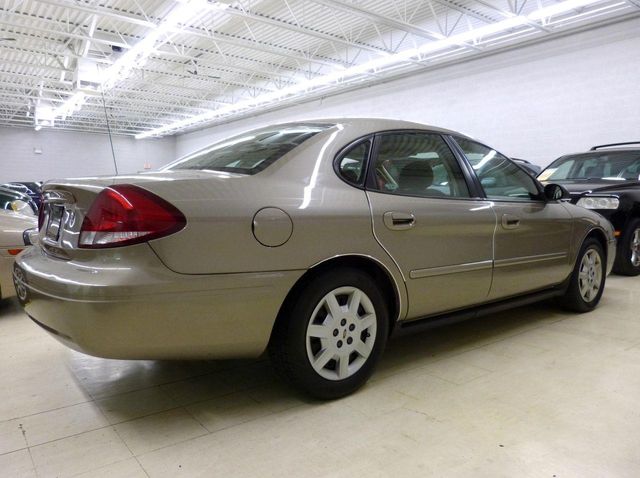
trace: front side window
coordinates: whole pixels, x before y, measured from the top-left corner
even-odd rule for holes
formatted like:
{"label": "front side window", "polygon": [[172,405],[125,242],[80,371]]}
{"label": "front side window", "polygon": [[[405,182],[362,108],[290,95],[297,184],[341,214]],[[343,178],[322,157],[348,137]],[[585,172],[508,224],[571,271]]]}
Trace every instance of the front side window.
{"label": "front side window", "polygon": [[352,184],[361,184],[363,179],[365,168],[371,145],[371,140],[365,140],[353,146],[341,155],[338,160],[338,165],[337,165],[339,174],[343,179]]}
{"label": "front side window", "polygon": [[372,189],[396,194],[429,197],[470,197],[469,191],[460,166],[452,152],[442,137],[434,133],[402,132],[400,133],[387,133],[379,135],[379,144],[374,167],[375,180]]}
{"label": "front side window", "polygon": [[474,170],[488,199],[519,201],[527,201],[539,199],[540,193],[534,180],[523,170],[506,157],[488,147],[465,138],[455,138]]}
{"label": "front side window", "polygon": [[175,170],[199,170],[220,171],[252,175],[261,171],[318,133],[333,126],[329,124],[290,124],[256,130],[215,144],[176,161],[163,168],[162,171]]}

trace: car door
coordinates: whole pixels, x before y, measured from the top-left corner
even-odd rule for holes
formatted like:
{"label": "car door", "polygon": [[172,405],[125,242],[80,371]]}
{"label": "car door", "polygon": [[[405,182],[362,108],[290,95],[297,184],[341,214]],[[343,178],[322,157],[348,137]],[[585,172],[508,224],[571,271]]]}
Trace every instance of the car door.
{"label": "car door", "polygon": [[488,200],[492,202],[497,218],[497,226],[494,241],[494,271],[490,299],[499,299],[545,288],[563,281],[570,274],[569,252],[572,227],[571,215],[561,203],[546,201],[538,184],[524,171],[507,158],[489,147],[465,138],[455,138],[475,172]]}
{"label": "car door", "polygon": [[398,265],[405,279],[409,300],[407,318],[418,318],[472,305],[486,300],[490,288],[492,269],[493,236],[496,220],[489,201],[477,198],[473,188],[448,144],[440,134],[420,131],[396,131],[376,134],[374,151],[370,163],[367,181],[367,194],[371,209],[375,237]]}

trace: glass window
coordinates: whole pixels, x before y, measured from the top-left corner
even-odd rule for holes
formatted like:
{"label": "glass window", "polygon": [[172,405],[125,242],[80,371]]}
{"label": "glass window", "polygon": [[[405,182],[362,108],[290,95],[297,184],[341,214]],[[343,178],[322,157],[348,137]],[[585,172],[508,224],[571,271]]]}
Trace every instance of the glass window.
{"label": "glass window", "polygon": [[243,134],[208,147],[170,164],[161,170],[206,170],[223,171],[250,175],[258,173],[318,133],[333,126],[329,124],[307,124],[291,124],[261,129]]}
{"label": "glass window", "polygon": [[629,180],[638,180],[640,176],[640,156],[639,152],[617,151],[597,152],[566,156],[557,160],[540,175],[540,180],[553,181],[553,180],[594,179],[616,180],[620,181]]}
{"label": "glass window", "polygon": [[533,179],[523,170],[506,157],[486,146],[464,138],[455,138],[463,151],[479,179],[487,197],[491,199],[506,199],[516,201],[525,201],[539,199],[540,193]]}
{"label": "glass window", "polygon": [[374,189],[397,194],[431,197],[470,197],[469,191],[459,164],[447,144],[440,135],[431,133],[410,133],[391,133],[380,135],[377,156],[375,163],[375,182]]}
{"label": "glass window", "polygon": [[340,176],[347,181],[354,184],[361,184],[363,177],[366,162],[368,157],[371,143],[368,139],[354,146],[341,156],[338,164],[338,168]]}

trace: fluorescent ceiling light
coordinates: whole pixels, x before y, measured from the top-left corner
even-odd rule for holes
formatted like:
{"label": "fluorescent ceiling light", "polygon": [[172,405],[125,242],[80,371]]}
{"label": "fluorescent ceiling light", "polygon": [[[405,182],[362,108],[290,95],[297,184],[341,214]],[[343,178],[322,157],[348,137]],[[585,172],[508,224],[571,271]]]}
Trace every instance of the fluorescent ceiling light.
{"label": "fluorescent ceiling light", "polygon": [[[210,10],[214,4],[209,4],[207,0],[179,0],[177,5],[169,12],[161,23],[139,42],[133,46],[121,57],[102,73],[98,85],[103,91],[112,88],[119,82],[129,77],[133,70],[144,66],[149,56],[153,54],[159,46],[170,40],[181,28],[195,17],[202,14],[206,10]],[[78,91],[55,110],[56,116],[66,117],[79,110],[85,102],[87,96],[84,92]],[[220,5],[217,9],[224,10],[228,5]]]}
{"label": "fluorescent ceiling light", "polygon": [[86,94],[83,92],[77,92],[70,97],[70,98],[57,108],[54,111],[54,117],[61,117],[64,119],[80,109],[84,103],[86,99]]}
{"label": "fluorescent ceiling light", "polygon": [[403,65],[410,61],[420,61],[425,54],[437,52],[469,42],[477,42],[484,38],[519,27],[526,26],[532,22],[596,3],[603,0],[567,0],[563,2],[539,9],[526,16],[514,16],[501,21],[460,33],[391,55],[386,55],[352,67],[337,70],[331,73],[295,84],[287,87],[248,99],[178,121],[135,135],[136,140],[154,136],[160,136],[212,120],[242,112],[252,110],[275,103],[288,97],[301,97],[310,92],[315,92],[329,86],[333,86],[362,78],[362,76],[374,74],[384,69],[389,69]]}
{"label": "fluorescent ceiling light", "polygon": [[579,8],[587,6],[601,1],[603,0],[566,0],[564,2],[542,8],[531,13],[527,17],[532,20],[537,20],[563,13]]}
{"label": "fluorescent ceiling light", "polygon": [[139,42],[130,49],[110,67],[106,71],[101,86],[105,89],[111,88],[120,81],[124,80],[130,75],[132,70],[144,66],[149,56],[155,52],[158,46],[167,42],[176,32],[176,28],[187,23],[197,15],[201,14],[209,4],[206,0],[184,0],[169,13],[159,25]]}

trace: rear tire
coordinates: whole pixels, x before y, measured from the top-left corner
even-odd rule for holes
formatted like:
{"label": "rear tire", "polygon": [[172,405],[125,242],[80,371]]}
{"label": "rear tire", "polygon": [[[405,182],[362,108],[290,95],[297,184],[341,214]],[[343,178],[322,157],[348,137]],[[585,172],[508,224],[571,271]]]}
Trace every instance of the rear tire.
{"label": "rear tire", "polygon": [[630,276],[635,276],[640,275],[640,219],[632,219],[627,226],[618,244],[616,258],[614,265],[614,272],[621,275]]}
{"label": "rear tire", "polygon": [[323,399],[335,399],[352,393],[366,383],[373,372],[386,344],[389,327],[388,308],[382,292],[371,277],[358,269],[340,268],[321,273],[309,281],[300,293],[283,311],[274,328],[269,346],[269,355],[276,371],[296,388],[313,397]]}
{"label": "rear tire", "polygon": [[603,293],[606,279],[606,257],[602,245],[594,238],[587,238],[584,242],[580,250],[567,290],[564,295],[559,298],[559,302],[562,307],[568,310],[581,313],[588,312],[594,309],[599,302]]}

